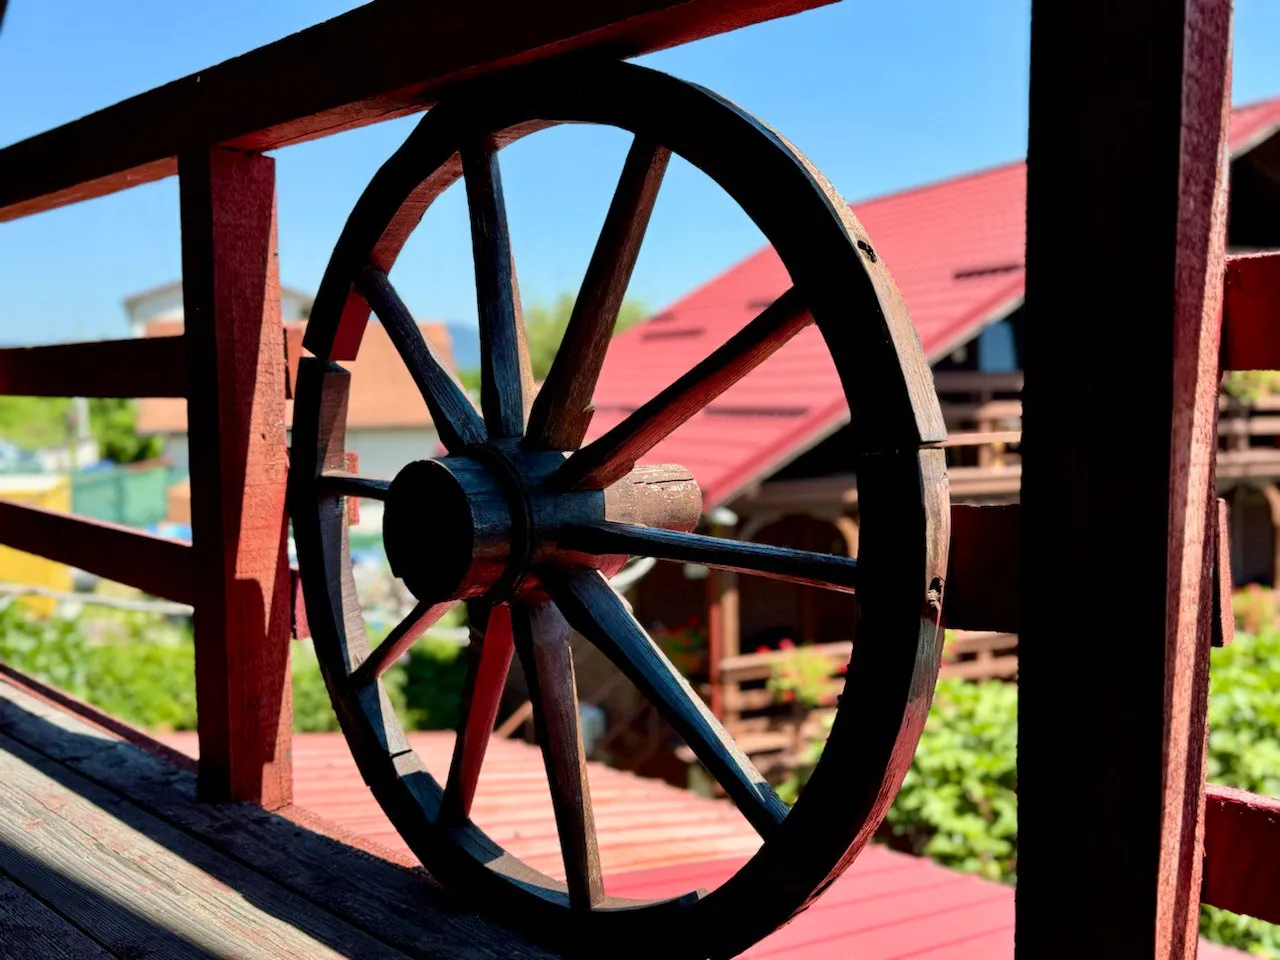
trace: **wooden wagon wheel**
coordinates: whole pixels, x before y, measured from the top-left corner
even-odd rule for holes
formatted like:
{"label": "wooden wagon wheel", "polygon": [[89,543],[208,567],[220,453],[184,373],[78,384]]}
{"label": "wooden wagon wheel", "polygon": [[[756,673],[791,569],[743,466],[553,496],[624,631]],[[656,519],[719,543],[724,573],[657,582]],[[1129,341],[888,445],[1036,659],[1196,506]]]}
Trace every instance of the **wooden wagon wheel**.
{"label": "wooden wagon wheel", "polygon": [[[327,269],[307,331],[293,426],[291,508],[310,624],[332,701],[363,776],[402,836],[435,877],[472,907],[584,955],[730,957],[787,921],[839,875],[873,834],[902,781],[927,713],[940,659],[939,613],[949,531],[942,425],[930,374],[896,287],[860,225],[823,177],[781,137],[730,103],[697,86],[633,65],[603,64],[556,72],[534,71],[472,86],[433,109],[375,177],[350,217]],[[845,689],[823,759],[790,812],[612,590],[605,577],[633,553],[859,593],[859,624]],[[663,438],[815,320],[838,370],[852,417],[862,528],[858,560],[694,536],[701,495],[678,467],[634,466]],[[652,701],[765,841],[757,854],[721,888],[657,902],[622,901],[604,894],[578,721],[569,627],[595,645]],[[591,414],[590,398],[670,151],[684,157],[727,191],[773,243],[795,285],[701,363],[601,437],[582,447]],[[559,354],[537,397],[530,376],[497,160],[501,146],[565,121],[611,125],[635,136]],[[479,296],[483,381],[478,412],[433,354],[386,276],[405,241],[435,197],[465,176]],[[567,885],[536,872],[501,849],[468,819],[469,808],[513,650],[526,669],[564,857]],[[422,392],[449,456],[411,462],[390,482],[345,472],[343,441],[347,376],[338,362],[354,358],[372,307]],[[456,750],[443,788],[409,747],[378,678],[449,605],[468,602],[474,638]],[[350,573],[344,497],[385,500],[384,538],[390,564],[420,602],[376,649],[370,649]]]}

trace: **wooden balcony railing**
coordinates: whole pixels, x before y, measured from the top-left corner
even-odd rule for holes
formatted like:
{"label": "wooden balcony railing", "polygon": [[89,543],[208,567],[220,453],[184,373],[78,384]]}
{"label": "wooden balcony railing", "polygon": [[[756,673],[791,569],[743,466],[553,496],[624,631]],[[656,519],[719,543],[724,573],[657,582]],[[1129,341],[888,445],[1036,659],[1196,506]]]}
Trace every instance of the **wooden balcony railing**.
{"label": "wooden balcony railing", "polygon": [[194,606],[201,794],[208,799],[241,799],[277,808],[291,799],[289,649],[292,598],[286,554],[284,401],[297,366],[300,338],[282,333],[277,272],[274,161],[263,152],[424,110],[459,81],[566,54],[628,57],[824,4],[830,0],[620,0],[606,4],[515,5],[484,0],[461,13],[395,0],[378,0],[290,37],[0,150],[0,223],[178,174],[180,181],[185,332],[179,337],[0,350],[0,393],[37,396],[186,397],[190,435],[193,543],[187,544],[124,528],[10,503],[0,503],[0,541]]}

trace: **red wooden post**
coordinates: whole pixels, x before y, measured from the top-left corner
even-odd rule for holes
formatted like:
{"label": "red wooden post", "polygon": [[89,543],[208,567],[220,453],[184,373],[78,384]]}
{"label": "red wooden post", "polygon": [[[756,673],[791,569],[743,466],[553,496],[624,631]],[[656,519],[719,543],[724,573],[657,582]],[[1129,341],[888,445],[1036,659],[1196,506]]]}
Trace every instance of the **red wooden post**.
{"label": "red wooden post", "polygon": [[[1023,446],[1019,785],[1020,813],[1017,957],[1022,958],[1193,958],[1200,893],[1205,721],[1212,549],[1206,549],[1213,483],[1225,218],[1224,149],[1228,86],[1231,0],[1136,0],[1099,6],[1042,2],[1033,5],[1028,201],[1028,311]],[[1132,425],[1127,444],[1099,453],[1095,428],[1122,405]],[[1063,652],[1083,645],[1106,652],[1100,669],[1083,673],[1062,670]],[[1117,494],[1111,478],[1125,476],[1129,492]]]}
{"label": "red wooden post", "polygon": [[248,800],[272,809],[291,801],[290,591],[286,548],[285,365],[277,262],[274,161],[263,156],[214,148],[181,157],[180,174],[193,540],[196,555],[195,638],[200,756],[199,793],[207,800]]}

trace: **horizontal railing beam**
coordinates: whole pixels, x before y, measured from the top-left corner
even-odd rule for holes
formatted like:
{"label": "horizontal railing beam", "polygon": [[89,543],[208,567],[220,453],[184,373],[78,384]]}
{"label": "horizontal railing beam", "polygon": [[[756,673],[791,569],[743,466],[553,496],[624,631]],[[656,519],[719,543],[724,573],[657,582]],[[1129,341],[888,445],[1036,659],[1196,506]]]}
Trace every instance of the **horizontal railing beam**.
{"label": "horizontal railing beam", "polygon": [[181,603],[192,604],[194,599],[192,550],[189,543],[151,535],[128,527],[7,501],[0,499],[0,543],[93,573],[99,576],[135,587],[151,594]]}
{"label": "horizontal railing beam", "polygon": [[463,5],[378,0],[276,42],[0,150],[0,222],[103,195],[176,174],[176,156],[219,144],[257,153],[426,109],[449,84],[553,57],[587,52],[610,57],[630,57],[833,2],[826,0],[572,0],[566,2],[513,4],[502,0],[477,0]]}
{"label": "horizontal railing beam", "polygon": [[1211,784],[1206,786],[1205,853],[1202,901],[1207,904],[1272,923],[1280,923],[1280,800]]}
{"label": "horizontal railing beam", "polygon": [[1280,370],[1280,253],[1228,256],[1225,269],[1221,353],[1221,362],[1223,370]]}
{"label": "horizontal railing beam", "polygon": [[182,397],[186,395],[185,354],[182,336],[173,336],[0,349],[0,395],[55,397]]}

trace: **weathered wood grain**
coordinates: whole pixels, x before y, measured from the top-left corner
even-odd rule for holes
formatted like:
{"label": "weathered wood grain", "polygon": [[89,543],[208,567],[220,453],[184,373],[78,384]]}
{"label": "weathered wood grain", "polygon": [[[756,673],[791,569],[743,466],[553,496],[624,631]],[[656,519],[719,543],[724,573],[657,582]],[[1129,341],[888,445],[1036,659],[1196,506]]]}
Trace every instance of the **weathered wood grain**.
{"label": "weathered wood grain", "polygon": [[0,543],[58,561],[181,603],[192,603],[196,595],[195,570],[191,545],[182,541],[153,535],[120,525],[12,502],[0,500]]}
{"label": "weathered wood grain", "polygon": [[714,352],[606,433],[569,457],[546,482],[550,489],[603,488],[621,479],[635,466],[636,461],[715,398],[726,391],[813,322],[798,290],[792,287]]}
{"label": "weathered wood grain", "polygon": [[207,798],[252,800],[270,808],[288,803],[292,794],[289,749],[292,722],[289,674],[291,614],[287,550],[286,486],[288,467],[284,420],[285,370],[277,257],[274,160],[218,149],[184,156],[180,184],[192,506],[192,527],[197,569],[194,622],[202,788]]}
{"label": "weathered wood grain", "polygon": [[[1206,550],[1214,455],[1225,216],[1224,158],[1228,87],[1230,0],[1136,0],[1103,10],[1042,2],[1033,4],[1028,179],[1027,310],[1037,321],[1026,328],[1022,494],[1022,609],[1020,661],[1018,957],[1039,960],[1085,956],[1170,960],[1195,956],[1212,550]],[[1062,670],[1061,654],[1084,638],[1107,651],[1107,669],[1082,674]],[[1094,427],[1118,403],[1126,409],[1128,441],[1100,459]],[[1087,815],[1080,808],[1081,775],[1107,786],[1090,794]],[[1111,479],[1119,474],[1138,497],[1116,497]],[[1062,703],[1094,704],[1063,723]]]}
{"label": "weathered wood grain", "polygon": [[[74,926],[27,890],[6,877],[0,875],[0,960],[112,960],[112,956],[86,934]],[[4,8],[0,2],[0,16]]]}
{"label": "weathered wood grain", "polygon": [[515,651],[511,609],[509,605],[492,606],[482,602],[473,602],[467,607],[471,626],[471,642],[467,651],[468,667],[464,683],[457,733],[441,807],[441,817],[445,822],[469,818],[484,760]]}
{"label": "weathered wood grain", "polygon": [[317,485],[321,490],[339,494],[348,498],[363,498],[385,500],[390,486],[389,480],[366,477],[344,470],[326,470],[317,480]]}
{"label": "weathered wood grain", "polygon": [[470,400],[423,335],[416,322],[383,271],[370,267],[361,274],[357,287],[382,322],[385,330],[416,383],[430,412],[441,441],[450,452],[457,453],[463,448],[483,441],[486,437],[484,425]]}
{"label": "weathered wood grain", "polygon": [[483,0],[454,10],[390,0],[376,0],[346,14],[0,150],[0,222],[174,175],[180,154],[219,144],[250,151],[265,151],[427,109],[449,85],[523,64],[590,50],[613,57],[630,57],[825,4],[828,0],[632,0],[609,4],[578,0],[549,7],[512,5],[502,0]]}
{"label": "weathered wood grain", "polygon": [[670,156],[667,149],[637,138],[632,144],[555,359],[531,408],[526,443],[537,449],[571,450],[581,446],[592,418],[591,400]]}
{"label": "weathered wood grain", "polygon": [[123,800],[113,792],[89,782],[24,745],[0,735],[0,868],[115,951],[137,958],[230,956],[252,954],[301,960],[358,955],[399,959],[405,955],[321,910],[267,878]]}
{"label": "weathered wood grain", "polygon": [[787,807],[743,753],[681,673],[675,669],[602,576],[597,571],[587,571],[569,578],[548,581],[547,589],[571,626],[601,651],[634,683],[681,737],[761,836],[768,839],[787,815]]}
{"label": "weathered wood grain", "polygon": [[426,631],[456,605],[453,601],[435,604],[420,602],[394,627],[353,674],[353,682],[359,684],[372,682],[383,675]]}
{"label": "weathered wood grain", "polygon": [[524,433],[526,408],[532,401],[534,388],[521,303],[506,211],[496,143],[486,139],[468,145],[461,153],[470,220],[478,304],[481,356],[481,406],[488,435],[495,439],[519,437]]}
{"label": "weathered wood grain", "polygon": [[0,349],[0,394],[20,396],[65,397],[184,397],[186,393],[184,338],[173,336]]}
{"label": "weathered wood grain", "polygon": [[606,522],[595,524],[568,524],[555,532],[556,543],[563,548],[601,556],[617,554],[635,555],[693,564],[851,593],[857,585],[857,559],[757,543],[753,543],[639,525]]}
{"label": "weathered wood grain", "polygon": [[250,803],[209,804],[197,801],[196,775],[109,735],[7,683],[0,683],[0,733],[60,762],[68,770],[123,797],[152,816],[173,825],[234,860],[258,871],[305,899],[420,960],[499,960],[550,957],[521,939],[449,904],[419,869],[409,869],[359,845],[358,838],[293,806],[272,813]]}
{"label": "weathered wood grain", "polygon": [[1204,839],[1205,866],[1202,896],[1203,902],[1272,923],[1280,923],[1280,800],[1209,783],[1206,788]]}
{"label": "weathered wood grain", "polygon": [[548,779],[572,908],[586,911],[603,902],[605,895],[583,743],[581,738],[575,670],[570,643],[572,632],[559,612],[550,603],[534,607],[519,603],[512,611],[512,631],[529,687],[535,726]]}

